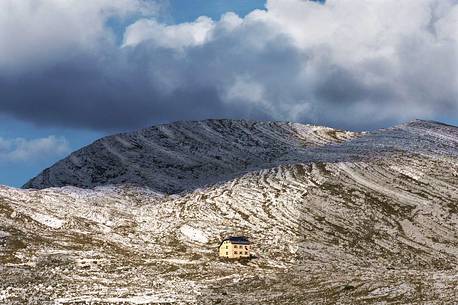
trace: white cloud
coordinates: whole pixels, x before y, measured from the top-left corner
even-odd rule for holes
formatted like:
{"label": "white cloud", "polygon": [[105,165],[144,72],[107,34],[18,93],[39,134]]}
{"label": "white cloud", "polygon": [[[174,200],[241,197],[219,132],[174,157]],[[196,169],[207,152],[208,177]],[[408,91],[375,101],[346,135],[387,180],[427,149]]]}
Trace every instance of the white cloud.
{"label": "white cloud", "polygon": [[[161,25],[154,21],[140,21],[129,28],[125,34],[125,45],[134,40],[136,48],[141,42],[150,47],[163,47],[178,48],[188,55],[187,61],[197,61],[194,77],[219,89],[221,98],[225,103],[236,102],[235,107],[240,107],[240,101],[245,101],[251,113],[254,100],[260,113],[269,113],[271,117],[279,119],[325,120],[343,122],[349,118],[362,121],[385,120],[390,117],[394,120],[421,116],[426,117],[438,114],[440,108],[457,109],[457,36],[456,31],[458,4],[450,0],[388,0],[384,1],[352,0],[328,0],[324,6],[315,2],[300,0],[268,0],[265,11],[255,11],[242,19],[232,15],[223,16],[222,20],[213,22],[207,18],[201,18],[192,23],[168,26]],[[281,67],[278,62],[292,60],[273,56],[274,48],[291,48],[289,52],[296,57],[292,66]],[[186,82],[181,73],[165,72],[169,83],[173,83],[176,89]],[[182,69],[183,61],[171,59],[166,70]],[[197,46],[204,50],[199,52],[209,55],[205,58],[195,56]],[[283,53],[276,56],[288,56],[288,50]],[[279,70],[268,70],[269,64]],[[301,116],[297,116],[297,109],[302,109]],[[157,68],[154,73],[163,75]],[[262,73],[263,69],[272,75]],[[436,107],[438,102],[444,107]],[[214,79],[208,78],[209,73]]]}
{"label": "white cloud", "polygon": [[227,92],[225,96],[225,100],[237,102],[237,101],[255,103],[253,104],[261,103],[265,100],[264,97],[264,89],[262,85],[254,80],[250,80],[249,78],[243,77],[238,77],[235,81],[232,86],[229,86]]}
{"label": "white cloud", "polygon": [[[157,19],[142,16],[126,28],[121,46],[115,45],[105,24],[112,15],[144,15],[144,0],[104,0],[88,1],[66,0],[4,0],[0,5],[0,68],[8,67],[18,75],[15,79],[0,71],[0,111],[32,121],[98,128],[132,128],[160,121],[214,117],[244,117],[303,121],[357,128],[375,127],[418,117],[433,119],[458,112],[458,3],[454,0],[327,0],[325,4],[302,0],[267,0],[266,10],[255,10],[243,18],[229,12],[216,21],[204,16],[192,22],[168,25],[160,23]],[[33,68],[38,62],[41,68]]]}
{"label": "white cloud", "polygon": [[166,48],[180,49],[187,47],[202,45],[208,39],[209,33],[213,28],[214,24],[213,20],[207,17],[199,17],[195,22],[189,23],[184,23],[176,25],[163,25],[153,20],[142,19],[129,26],[126,30],[124,37],[124,46],[132,46],[145,41],[151,41],[155,46]]}
{"label": "white cloud", "polygon": [[88,1],[74,0],[1,0],[0,5],[0,68],[16,72],[20,68],[28,68],[46,63],[69,59],[73,56],[77,56],[82,52],[94,52],[102,47],[106,47],[113,43],[114,37],[105,25],[109,18],[122,18],[134,14],[151,14],[158,8],[154,2],[139,0],[92,0]]}
{"label": "white cloud", "polygon": [[29,162],[62,156],[70,152],[69,142],[64,137],[47,136],[49,137],[28,140],[23,138],[7,139],[0,137],[0,162]]}

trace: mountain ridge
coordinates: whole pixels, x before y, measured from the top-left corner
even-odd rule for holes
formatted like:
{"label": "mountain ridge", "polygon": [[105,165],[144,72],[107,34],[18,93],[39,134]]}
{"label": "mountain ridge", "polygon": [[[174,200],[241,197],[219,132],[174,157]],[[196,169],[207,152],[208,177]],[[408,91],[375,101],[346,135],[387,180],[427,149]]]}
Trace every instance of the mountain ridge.
{"label": "mountain ridge", "polygon": [[[191,188],[202,186],[212,182],[212,177],[206,177],[209,172],[214,172],[217,181],[231,178],[238,174],[267,166],[275,166],[275,162],[284,155],[307,147],[320,145],[327,143],[341,141],[357,134],[323,127],[284,122],[262,122],[238,120],[207,120],[205,121],[185,121],[151,127],[128,133],[122,133],[102,138],[70,155],[25,184],[23,188],[44,188],[52,186],[71,185],[90,188],[98,185],[128,183],[151,187],[160,191],[175,193],[188,189],[181,188],[180,184],[191,183]],[[168,181],[158,181],[159,176]],[[92,171],[86,167],[93,167]]]}
{"label": "mountain ridge", "polygon": [[[221,181],[226,181],[250,171],[296,162],[313,162],[364,158],[374,150],[380,150],[383,145],[394,143],[388,150],[404,148],[405,143],[395,143],[399,133],[417,133],[418,142],[422,142],[427,135],[431,140],[423,145],[429,150],[437,135],[432,134],[436,128],[442,132],[442,137],[448,137],[444,130],[453,129],[452,134],[456,127],[440,125],[438,122],[417,120],[385,129],[368,132],[351,132],[319,126],[287,122],[252,121],[242,120],[215,120],[183,121],[144,128],[133,132],[116,134],[102,138],[89,145],[74,152],[26,183],[23,188],[43,188],[69,185],[88,188],[103,185],[130,184],[149,187],[159,192],[170,193],[179,193]],[[409,135],[400,136],[400,140],[417,147],[421,152],[421,147],[413,142]],[[456,149],[456,141],[451,137],[451,148]],[[386,138],[394,133],[391,139]]]}

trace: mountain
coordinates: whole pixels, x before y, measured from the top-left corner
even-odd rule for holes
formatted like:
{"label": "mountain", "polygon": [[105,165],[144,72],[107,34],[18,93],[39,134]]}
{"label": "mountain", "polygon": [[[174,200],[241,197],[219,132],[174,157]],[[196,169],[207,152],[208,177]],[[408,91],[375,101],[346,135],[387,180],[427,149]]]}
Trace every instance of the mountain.
{"label": "mountain", "polygon": [[[212,120],[201,122],[182,122],[104,138],[70,156],[47,170],[48,175],[35,178],[36,188],[45,188],[37,182],[55,183],[59,186],[39,190],[0,187],[0,302],[17,304],[349,304],[455,304],[458,295],[458,128],[430,121],[415,121],[390,128],[366,133],[353,133],[320,127],[288,123]],[[229,235],[246,235],[252,241],[256,258],[248,261],[232,262],[217,258],[219,242]],[[154,179],[154,173],[139,176],[125,168],[134,167],[139,171],[147,166],[155,169],[167,183]],[[110,175],[93,167],[99,163],[110,165]],[[181,165],[191,163],[197,166],[192,170]],[[117,167],[108,163],[118,157]],[[79,161],[75,174],[69,171]],[[171,169],[163,164],[181,164]],[[192,182],[192,172],[201,180]],[[85,180],[84,172],[93,176]],[[178,180],[186,182],[179,188]]]}
{"label": "mountain", "polygon": [[85,188],[107,185],[129,184],[148,187],[156,191],[171,194],[189,190],[222,181],[226,181],[251,171],[270,168],[284,164],[292,164],[300,162],[333,162],[366,158],[396,151],[427,152],[456,151],[456,127],[425,121],[415,121],[389,129],[364,134],[344,131],[323,127],[281,122],[265,122],[222,120],[208,120],[204,121],[178,122],[173,124],[156,126],[134,132],[115,135],[103,138],[71,154],[26,183],[23,187],[40,189],[70,185]]}
{"label": "mountain", "polygon": [[73,153],[68,157],[49,168],[25,184],[25,188],[43,188],[69,185],[87,188],[105,185],[129,184],[147,186],[160,192],[175,193],[191,189],[222,180],[227,180],[243,173],[262,168],[271,167],[299,156],[309,148],[331,143],[336,143],[356,136],[358,134],[321,127],[304,125],[293,123],[222,120],[209,120],[205,121],[178,122],[173,124],[156,126],[134,132],[114,135],[102,139]]}

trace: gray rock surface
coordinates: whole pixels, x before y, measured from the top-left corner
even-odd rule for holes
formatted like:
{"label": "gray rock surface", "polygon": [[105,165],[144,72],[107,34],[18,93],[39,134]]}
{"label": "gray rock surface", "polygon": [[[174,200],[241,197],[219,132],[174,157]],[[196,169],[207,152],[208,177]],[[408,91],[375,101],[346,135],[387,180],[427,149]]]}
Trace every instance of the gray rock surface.
{"label": "gray rock surface", "polygon": [[71,186],[90,188],[98,186],[128,184],[148,187],[162,193],[178,193],[234,178],[254,170],[271,168],[283,164],[290,164],[310,162],[323,162],[354,161],[393,153],[397,151],[405,151],[417,153],[440,153],[457,154],[457,128],[432,122],[418,120],[392,128],[368,133],[357,133],[295,123],[222,120],[207,120],[203,121],[180,122],[152,127],[134,132],[105,137],[79,150],[47,169],[24,185],[24,188],[32,188],[41,189],[50,187]]}

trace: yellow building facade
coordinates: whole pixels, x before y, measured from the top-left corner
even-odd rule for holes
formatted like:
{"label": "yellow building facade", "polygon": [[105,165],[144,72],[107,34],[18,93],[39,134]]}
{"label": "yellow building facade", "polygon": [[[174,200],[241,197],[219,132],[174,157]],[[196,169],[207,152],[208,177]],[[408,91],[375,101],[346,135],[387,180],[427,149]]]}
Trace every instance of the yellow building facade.
{"label": "yellow building facade", "polygon": [[234,259],[249,258],[251,254],[251,242],[247,238],[243,237],[231,237],[224,239],[221,243],[219,247],[219,256],[222,257]]}

